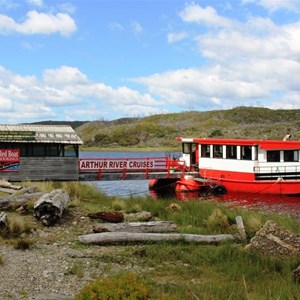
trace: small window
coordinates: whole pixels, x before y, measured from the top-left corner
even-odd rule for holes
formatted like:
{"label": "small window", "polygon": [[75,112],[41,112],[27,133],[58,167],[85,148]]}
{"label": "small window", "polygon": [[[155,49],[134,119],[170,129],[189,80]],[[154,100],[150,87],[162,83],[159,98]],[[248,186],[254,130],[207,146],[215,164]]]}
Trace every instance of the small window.
{"label": "small window", "polygon": [[59,156],[59,145],[57,144],[51,144],[47,145],[47,156]]}
{"label": "small window", "polygon": [[244,160],[251,160],[252,158],[252,147],[250,146],[241,146],[241,159]]}
{"label": "small window", "polygon": [[237,159],[237,146],[235,146],[227,145],[226,148],[226,158],[229,159]]}
{"label": "small window", "polygon": [[201,145],[201,157],[208,157],[209,159],[210,155],[210,145]]}
{"label": "small window", "polygon": [[213,145],[213,157],[216,158],[223,158],[223,146],[221,145]]}
{"label": "small window", "polygon": [[35,156],[45,156],[45,148],[43,144],[34,144],[32,150],[32,155]]}
{"label": "small window", "polygon": [[275,151],[271,150],[273,151],[267,151],[267,162],[280,162],[280,151]]}
{"label": "small window", "polygon": [[284,161],[287,162],[295,162],[299,161],[299,152],[296,150],[285,150],[284,153]]}

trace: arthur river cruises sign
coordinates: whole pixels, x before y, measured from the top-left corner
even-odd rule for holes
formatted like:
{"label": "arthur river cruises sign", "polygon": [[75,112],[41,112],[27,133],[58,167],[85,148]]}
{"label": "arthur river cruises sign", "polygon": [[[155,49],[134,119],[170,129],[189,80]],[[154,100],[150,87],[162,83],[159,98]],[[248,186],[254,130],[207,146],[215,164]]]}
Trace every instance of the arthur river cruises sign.
{"label": "arthur river cruises sign", "polygon": [[18,149],[0,149],[0,171],[18,171],[19,167],[20,153]]}
{"label": "arthur river cruises sign", "polygon": [[133,159],[130,158],[126,159],[80,159],[79,163],[79,167],[80,171],[93,172],[99,170],[105,171],[116,170],[136,170],[159,169],[166,167],[165,159],[150,159],[152,158],[144,159]]}

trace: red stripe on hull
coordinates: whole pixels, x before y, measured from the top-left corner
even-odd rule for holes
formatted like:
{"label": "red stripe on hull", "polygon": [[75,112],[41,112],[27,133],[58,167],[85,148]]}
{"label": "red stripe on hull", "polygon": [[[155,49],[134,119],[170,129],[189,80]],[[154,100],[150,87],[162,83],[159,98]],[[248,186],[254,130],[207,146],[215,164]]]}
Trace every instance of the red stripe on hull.
{"label": "red stripe on hull", "polygon": [[266,194],[289,195],[300,195],[300,180],[286,180],[282,179],[272,180],[255,180],[254,173],[249,173],[233,172],[214,170],[200,170],[200,175],[203,177],[208,178],[217,182],[224,185],[228,192],[235,192],[258,193]]}

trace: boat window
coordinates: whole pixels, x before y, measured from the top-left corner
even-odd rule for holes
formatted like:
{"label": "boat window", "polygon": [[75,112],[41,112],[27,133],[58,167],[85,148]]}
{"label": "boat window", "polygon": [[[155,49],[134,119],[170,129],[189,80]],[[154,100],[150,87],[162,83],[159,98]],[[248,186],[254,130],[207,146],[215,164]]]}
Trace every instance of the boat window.
{"label": "boat window", "polygon": [[210,155],[210,145],[201,145],[201,157],[208,157],[209,159]]}
{"label": "boat window", "polygon": [[252,158],[252,147],[250,146],[241,146],[241,159],[244,160],[251,160]]}
{"label": "boat window", "polygon": [[269,150],[271,151],[267,151],[267,162],[280,162],[280,151],[279,151]]}
{"label": "boat window", "polygon": [[226,148],[226,158],[229,159],[237,159],[237,146],[229,145],[227,145]]}
{"label": "boat window", "polygon": [[298,156],[299,152],[296,150],[285,150],[284,153],[284,161],[287,162],[294,162],[299,161],[299,154]]}
{"label": "boat window", "polygon": [[189,143],[183,143],[182,145],[183,149],[183,153],[186,154],[190,154],[191,148],[190,149],[191,144]]}
{"label": "boat window", "polygon": [[223,156],[223,146],[221,145],[213,145],[213,157],[216,158],[222,158]]}

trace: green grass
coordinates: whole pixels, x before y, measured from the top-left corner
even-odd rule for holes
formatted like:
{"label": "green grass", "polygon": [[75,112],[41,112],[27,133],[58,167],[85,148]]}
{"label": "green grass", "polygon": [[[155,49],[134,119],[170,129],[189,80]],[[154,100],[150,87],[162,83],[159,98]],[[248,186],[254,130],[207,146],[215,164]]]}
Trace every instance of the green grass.
{"label": "green grass", "polygon": [[[151,244],[140,246],[119,246],[117,252],[113,250],[97,257],[97,261],[119,266],[123,269],[139,269],[138,276],[145,279],[146,286],[151,291],[150,296],[141,299],[257,299],[297,299],[300,293],[300,285],[293,280],[291,271],[300,263],[299,258],[280,259],[278,258],[266,257],[256,252],[245,249],[245,243],[237,244],[227,243],[216,246],[191,244],[179,242],[165,243]],[[242,215],[249,240],[262,225],[269,219],[276,221],[279,225],[295,232],[300,233],[299,221],[290,217],[264,213],[236,208],[227,208],[218,203],[203,200],[199,201],[181,202],[174,199],[164,200],[154,200],[146,197],[131,197],[121,200],[115,197],[108,197],[98,192],[92,187],[87,189],[82,187],[78,196],[80,200],[79,205],[85,211],[114,210],[130,211],[135,207],[152,212],[153,216],[160,219],[174,221],[178,226],[180,232],[206,234],[237,233],[234,223],[236,215]],[[177,203],[182,208],[176,211],[172,211],[167,208],[172,203]],[[107,269],[105,273],[105,277],[115,275]],[[99,281],[104,275],[100,271],[98,275]]]}
{"label": "green grass", "polygon": [[[245,246],[259,228],[268,220],[273,220],[279,225],[296,233],[300,233],[299,220],[290,217],[239,208],[230,208],[208,199],[181,202],[175,199],[155,200],[149,197],[131,197],[127,198],[109,197],[102,193],[93,185],[76,182],[37,183],[40,189],[45,190],[56,188],[64,188],[70,194],[69,211],[80,211],[80,215],[103,210],[108,210],[130,212],[138,210],[150,211],[156,219],[175,221],[180,233],[216,234],[229,233],[236,234],[235,219],[237,215],[242,216],[247,233],[248,241],[237,243],[223,243],[219,245],[203,245],[180,242],[164,242],[156,244],[113,246],[107,251],[97,251],[97,255],[91,258],[91,265],[106,265],[103,267],[94,269],[91,278],[97,278],[94,288],[102,291],[103,283],[105,278],[117,288],[127,289],[131,281],[126,278],[133,272],[137,290],[141,287],[148,291],[143,297],[137,298],[132,297],[127,299],[243,299],[247,300],[282,299],[299,299],[300,291],[300,284],[293,281],[292,272],[300,263],[300,259],[294,257],[282,259],[262,255],[252,250],[246,250]],[[83,269],[80,261],[74,263],[66,273],[80,277],[87,273],[88,267]],[[92,250],[99,249],[95,246],[82,245],[74,241],[72,247]],[[173,211],[168,208],[171,203],[179,204],[180,209]],[[76,299],[121,299],[119,298],[81,298]],[[123,270],[124,277],[116,273],[116,270]]]}

